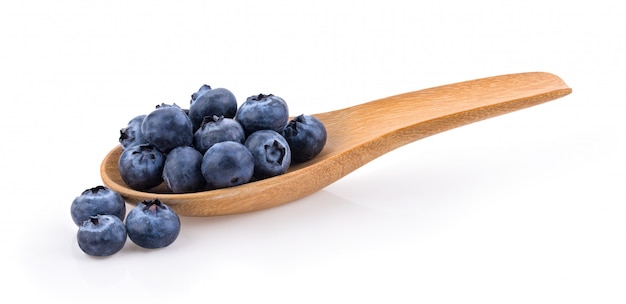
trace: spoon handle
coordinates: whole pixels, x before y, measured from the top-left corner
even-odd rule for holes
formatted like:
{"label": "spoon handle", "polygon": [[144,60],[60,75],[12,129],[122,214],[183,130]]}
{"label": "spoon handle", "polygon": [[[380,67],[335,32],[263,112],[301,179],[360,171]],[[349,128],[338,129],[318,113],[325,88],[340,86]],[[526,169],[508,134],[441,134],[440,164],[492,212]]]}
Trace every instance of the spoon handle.
{"label": "spoon handle", "polygon": [[[343,109],[315,115],[327,124],[331,130],[341,130],[331,135],[328,140],[333,142],[329,146],[338,148],[336,152],[342,153],[341,148],[352,149],[358,146],[365,145],[358,154],[365,157],[366,162],[403,145],[448,130],[486,119],[533,106],[568,95],[572,90],[556,75],[543,72],[530,72],[497,76],[473,80],[425,89],[389,97]],[[349,125],[349,127],[339,127],[339,124]],[[359,168],[362,164],[355,164],[355,168]]]}
{"label": "spoon handle", "polygon": [[493,117],[530,107],[568,95],[573,91],[558,76],[543,72],[531,72],[496,76],[473,80],[426,89],[385,98],[343,109],[315,115],[334,132],[329,134],[324,160],[293,172],[300,181],[299,187],[291,189],[292,199],[310,194],[328,185],[378,157],[404,145],[435,134]]}

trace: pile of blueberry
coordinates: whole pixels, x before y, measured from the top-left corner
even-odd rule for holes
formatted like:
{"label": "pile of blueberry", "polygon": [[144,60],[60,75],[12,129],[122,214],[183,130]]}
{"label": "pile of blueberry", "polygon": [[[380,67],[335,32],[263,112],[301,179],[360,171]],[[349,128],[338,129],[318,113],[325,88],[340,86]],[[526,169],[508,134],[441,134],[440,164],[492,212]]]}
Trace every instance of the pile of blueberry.
{"label": "pile of blueberry", "polygon": [[71,215],[74,222],[78,226],[77,241],[82,251],[91,256],[109,256],[121,250],[126,243],[127,237],[140,247],[151,249],[166,247],[175,241],[180,231],[180,220],[177,214],[169,207],[158,200],[141,202],[126,215],[126,205],[120,194],[104,186],[98,186],[86,190],[73,200],[71,207]]}
{"label": "pile of blueberry", "polygon": [[212,88],[205,84],[196,92],[192,94],[189,109],[184,109],[175,104],[162,104],[146,115],[139,115],[129,121],[128,125],[120,130],[119,141],[123,149],[118,165],[121,177],[130,188],[142,191],[149,190],[163,183],[174,193],[188,193],[230,187],[286,173],[292,162],[304,162],[313,158],[321,152],[326,142],[327,135],[325,127],[321,121],[310,115],[300,115],[290,120],[287,103],[281,97],[271,94],[261,94],[248,97],[239,107],[233,92],[223,88]]}
{"label": "pile of blueberry", "polygon": [[[326,142],[327,134],[324,124],[313,116],[303,114],[289,120],[288,107],[285,101],[278,96],[261,94],[248,97],[239,107],[235,97],[228,89],[203,86],[191,95],[190,109],[183,109],[175,104],[161,104],[148,114],[134,117],[120,132],[119,141],[123,149],[118,165],[120,175],[126,184],[136,190],[149,190],[163,183],[174,193],[186,193],[230,187],[286,173],[292,162],[304,162],[313,158],[321,152]],[[157,200],[141,202],[126,215],[126,204],[120,194],[104,186],[98,186],[84,191],[71,203],[71,217],[78,227],[77,242],[82,251],[91,256],[109,256],[121,250],[129,238],[140,247],[152,249],[167,247],[175,241],[180,231],[181,224],[178,215],[168,206]]]}

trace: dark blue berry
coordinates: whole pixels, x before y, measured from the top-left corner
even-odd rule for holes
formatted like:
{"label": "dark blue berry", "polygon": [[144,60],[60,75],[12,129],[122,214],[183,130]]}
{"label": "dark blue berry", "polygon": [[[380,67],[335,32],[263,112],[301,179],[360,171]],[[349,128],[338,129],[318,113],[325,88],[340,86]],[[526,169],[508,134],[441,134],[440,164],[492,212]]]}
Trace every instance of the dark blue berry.
{"label": "dark blue berry", "polygon": [[191,99],[190,104],[194,102],[200,94],[201,94],[206,91],[211,89],[211,86],[204,84],[195,92],[191,95]]}
{"label": "dark blue berry", "polygon": [[76,225],[80,225],[91,216],[94,216],[100,214],[113,215],[123,220],[126,214],[126,204],[120,194],[104,186],[97,186],[84,191],[74,199],[71,205],[71,215],[73,220]]}
{"label": "dark blue berry", "polygon": [[286,125],[282,131],[282,135],[285,137],[291,149],[292,159],[293,162],[303,162],[311,159],[318,155],[324,148],[327,138],[327,134],[325,126],[320,120],[313,116],[307,115],[299,115],[293,119]]}
{"label": "dark blue berry", "polygon": [[147,190],[156,186],[163,182],[162,176],[165,159],[165,155],[150,144],[131,146],[124,150],[120,156],[118,164],[118,169],[123,180],[128,186],[136,190]]}
{"label": "dark blue berry", "polygon": [[127,235],[124,223],[117,216],[111,215],[95,215],[82,222],[77,233],[77,241],[81,250],[87,254],[93,256],[109,256],[121,250],[126,243]]}
{"label": "dark blue berry", "polygon": [[189,110],[189,116],[193,124],[193,131],[195,132],[201,125],[204,117],[221,116],[228,118],[233,118],[237,111],[237,103],[236,98],[232,92],[224,88],[211,89],[210,86],[205,85],[197,92],[193,94]]}
{"label": "dark blue berry", "polygon": [[206,182],[201,172],[201,167],[203,155],[199,151],[192,147],[188,146],[181,146],[174,149],[167,154],[164,165],[162,177],[169,189],[176,193],[186,193],[204,190],[206,186]]}
{"label": "dark blue berry", "polygon": [[235,118],[242,126],[247,136],[258,130],[272,130],[278,132],[280,132],[287,122],[289,117],[289,113],[287,103],[280,97],[270,94],[268,95],[261,94],[257,95],[251,96],[239,107]]}
{"label": "dark blue berry", "polygon": [[130,211],[126,219],[126,228],[129,238],[140,247],[152,249],[165,247],[170,245],[175,241],[179,234],[181,226],[179,217],[170,207],[162,203],[158,200],[146,201],[141,202],[134,208]]}
{"label": "dark blue berry", "polygon": [[279,175],[285,173],[291,164],[291,153],[290,148],[285,138],[276,131],[268,130],[261,130],[253,133],[245,140],[245,145],[250,151],[254,160],[254,174],[256,177],[263,178]]}
{"label": "dark blue berry", "polygon": [[129,121],[126,127],[120,129],[120,134],[119,141],[122,147],[126,148],[130,146],[149,143],[141,131],[141,125],[146,115],[140,115],[135,117]]}
{"label": "dark blue berry", "polygon": [[194,134],[194,139],[193,146],[199,151],[204,154],[210,147],[216,143],[224,141],[235,141],[243,144],[245,139],[244,131],[241,125],[234,119],[215,116],[206,116],[200,128]]}
{"label": "dark blue berry", "polygon": [[167,153],[177,146],[191,146],[193,139],[193,128],[192,123],[185,111],[176,105],[172,105],[162,104],[146,116],[143,121],[141,126],[141,130],[146,139],[150,144],[164,153]]}
{"label": "dark blue berry", "polygon": [[253,176],[254,170],[254,161],[251,153],[242,143],[231,141],[226,141],[217,143],[207,150],[202,161],[202,174],[210,186],[214,188],[224,188],[243,184],[249,182]]}

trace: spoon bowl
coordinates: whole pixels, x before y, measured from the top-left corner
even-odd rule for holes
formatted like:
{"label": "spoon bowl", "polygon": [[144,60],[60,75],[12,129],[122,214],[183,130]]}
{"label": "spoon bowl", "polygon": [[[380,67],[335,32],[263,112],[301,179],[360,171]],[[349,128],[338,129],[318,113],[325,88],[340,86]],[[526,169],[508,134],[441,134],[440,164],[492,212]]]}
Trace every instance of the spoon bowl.
{"label": "spoon bowl", "polygon": [[117,168],[122,149],[119,145],[108,153],[101,164],[101,176],[104,184],[124,197],[127,202],[135,204],[144,200],[158,199],[167,204],[181,216],[210,216],[243,213],[266,209],[287,203],[309,195],[325,187],[383,154],[420,139],[448,130],[482,120],[536,105],[568,95],[572,90],[558,76],[543,72],[530,72],[490,77],[430,88],[385,98],[338,110],[313,115],[323,122],[327,130],[327,143],[320,154],[308,162],[292,165],[285,174],[233,187],[193,193],[175,194],[162,185],[148,191],[138,191],[130,188],[123,181]]}

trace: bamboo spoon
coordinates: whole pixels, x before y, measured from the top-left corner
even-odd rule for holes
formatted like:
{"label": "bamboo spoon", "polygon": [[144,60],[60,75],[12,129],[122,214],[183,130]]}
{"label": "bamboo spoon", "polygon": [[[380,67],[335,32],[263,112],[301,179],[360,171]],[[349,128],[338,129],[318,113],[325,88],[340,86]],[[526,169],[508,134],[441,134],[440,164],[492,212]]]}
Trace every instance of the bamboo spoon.
{"label": "bamboo spoon", "polygon": [[243,213],[269,208],[290,202],[314,193],[385,153],[422,138],[471,123],[532,106],[568,95],[572,90],[557,76],[542,71],[498,76],[474,80],[431,88],[390,97],[338,110],[314,115],[324,123],[327,129],[328,139],[324,150],[314,159],[306,163],[292,166],[286,174],[230,188],[185,194],[173,194],[161,186],[151,192],[136,191],[125,185],[117,169],[118,160],[122,150],[120,146],[115,147],[104,159],[101,166],[101,176],[105,185],[121,194],[127,202],[135,204],[140,201],[158,199],[172,207],[181,216],[210,216]]}

